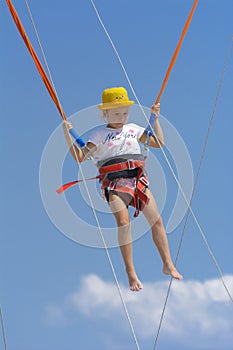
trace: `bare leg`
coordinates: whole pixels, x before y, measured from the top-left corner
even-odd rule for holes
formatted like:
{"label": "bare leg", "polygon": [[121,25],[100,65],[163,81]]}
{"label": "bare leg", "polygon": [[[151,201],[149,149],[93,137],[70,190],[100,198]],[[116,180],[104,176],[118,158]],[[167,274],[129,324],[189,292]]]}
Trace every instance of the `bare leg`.
{"label": "bare leg", "polygon": [[130,230],[130,220],[127,207],[123,201],[114,193],[110,192],[109,200],[109,204],[112,211],[115,217],[118,227],[118,240],[122,256],[125,266],[128,277],[130,288],[130,290],[134,291],[138,291],[142,289],[142,285],[136,274],[133,262],[132,242]]}
{"label": "bare leg", "polygon": [[149,203],[145,207],[143,211],[144,214],[151,227],[153,240],[158,250],[162,260],[163,264],[163,273],[171,276],[181,281],[182,277],[176,269],[172,261],[169,248],[166,233],[162,221],[162,219],[158,211],[156,203],[153,196],[151,192],[147,188],[147,193],[150,199]]}

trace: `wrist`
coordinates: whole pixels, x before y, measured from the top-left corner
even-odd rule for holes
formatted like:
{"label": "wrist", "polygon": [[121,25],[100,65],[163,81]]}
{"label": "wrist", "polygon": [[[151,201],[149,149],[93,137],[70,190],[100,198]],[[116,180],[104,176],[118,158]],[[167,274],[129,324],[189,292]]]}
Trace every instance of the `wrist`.
{"label": "wrist", "polygon": [[151,113],[148,126],[147,127],[145,130],[145,132],[151,136],[152,134],[153,136],[154,128],[154,123],[157,118],[158,120],[158,115],[154,114],[156,113]]}
{"label": "wrist", "polygon": [[84,141],[72,127],[70,130],[69,128],[69,132],[75,140],[78,145],[78,146],[83,147],[85,146],[85,142]]}

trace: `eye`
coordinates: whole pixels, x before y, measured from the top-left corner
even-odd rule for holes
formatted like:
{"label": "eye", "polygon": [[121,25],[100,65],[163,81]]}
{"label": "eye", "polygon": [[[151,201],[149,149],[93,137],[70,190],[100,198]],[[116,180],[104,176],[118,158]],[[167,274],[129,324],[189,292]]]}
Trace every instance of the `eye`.
{"label": "eye", "polygon": [[118,95],[116,98],[115,96],[115,100],[118,100],[119,99]]}

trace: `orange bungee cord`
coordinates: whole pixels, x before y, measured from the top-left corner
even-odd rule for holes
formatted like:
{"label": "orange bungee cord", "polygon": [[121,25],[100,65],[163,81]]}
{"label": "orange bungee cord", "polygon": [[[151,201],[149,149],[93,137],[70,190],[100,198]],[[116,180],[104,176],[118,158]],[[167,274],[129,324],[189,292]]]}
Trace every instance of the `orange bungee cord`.
{"label": "orange bungee cord", "polygon": [[[7,4],[9,8],[14,21],[25,44],[28,50],[31,55],[40,75],[48,91],[58,110],[63,120],[67,120],[66,114],[65,113],[58,98],[57,94],[48,77],[46,74],[44,69],[31,43],[21,22],[17,13],[11,1],[10,0],[6,0]],[[78,135],[76,131],[72,128],[69,131],[80,147],[84,147],[85,143],[82,138]]]}
{"label": "orange bungee cord", "polygon": [[60,114],[63,120],[67,120],[67,118],[63,109],[61,105],[58,100],[57,95],[50,81],[47,76],[41,63],[29,39],[24,28],[14,7],[11,1],[10,0],[6,0],[8,6],[14,21],[17,27],[22,38],[23,39],[28,50],[31,55],[40,75],[46,87]]}
{"label": "orange bungee cord", "polygon": [[159,103],[164,90],[168,80],[171,72],[174,65],[179,52],[184,38],[186,34],[190,24],[195,10],[198,2],[198,0],[195,0],[189,15],[186,22],[180,38],[176,48],[173,55],[170,63],[168,68],[164,79],[160,90],[155,102],[155,104]]}

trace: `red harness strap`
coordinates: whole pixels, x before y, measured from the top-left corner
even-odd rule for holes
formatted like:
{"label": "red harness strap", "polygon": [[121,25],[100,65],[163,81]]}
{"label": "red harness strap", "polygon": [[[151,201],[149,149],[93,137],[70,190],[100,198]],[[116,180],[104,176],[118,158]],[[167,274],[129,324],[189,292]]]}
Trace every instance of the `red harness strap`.
{"label": "red harness strap", "polygon": [[114,172],[126,170],[131,170],[137,168],[144,168],[145,166],[145,162],[131,159],[125,162],[115,164],[102,167],[99,168],[99,175],[95,177],[84,179],[77,180],[67,183],[63,185],[58,189],[55,191],[59,194],[63,193],[66,190],[74,185],[84,181],[87,180],[92,180],[97,179],[104,180],[107,176],[108,173],[112,173]]}
{"label": "red harness strap", "polygon": [[[102,184],[101,189],[108,188],[117,192],[122,193],[128,193],[132,198],[129,204],[130,205],[136,208],[134,215],[136,218],[139,214],[139,211],[143,209],[145,205],[149,202],[149,197],[145,194],[145,190],[149,183],[144,173],[145,162],[132,159],[127,160],[127,161],[110,165],[99,167],[99,175],[95,177],[86,179],[87,180],[99,179]],[[137,168],[139,169],[138,174],[136,178],[135,188],[131,188],[118,185],[116,181],[108,179],[108,174],[125,170],[132,170]],[[56,192],[60,194],[70,187],[74,185],[85,180],[75,180],[77,181],[70,182],[60,187]]]}
{"label": "red harness strap", "polygon": [[132,159],[127,160],[127,161],[110,165],[104,166],[99,168],[99,172],[101,176],[105,176],[106,174],[115,172],[119,171],[128,170],[132,170],[136,168],[143,168],[145,167],[145,163],[146,162]]}
{"label": "red harness strap", "polygon": [[61,187],[56,190],[57,193],[60,194],[64,192],[66,190],[74,185],[75,185],[81,182],[92,180],[99,179],[100,177],[100,175],[98,175],[98,176],[86,179],[82,179],[73,181],[65,184],[61,186]]}
{"label": "red harness strap", "polygon": [[[124,194],[124,193],[128,193],[131,197],[131,202],[128,204],[132,206],[136,209],[133,217],[137,217],[139,215],[139,211],[143,209],[146,204],[148,204],[149,200],[148,196],[144,193],[149,183],[144,173],[145,162],[143,161],[134,160],[130,159],[130,160],[120,163],[110,165],[99,168],[100,175],[100,179],[102,183],[102,189],[107,188],[114,191]],[[136,178],[135,188],[130,188],[126,186],[122,186],[118,184],[118,182],[113,180],[109,180],[107,175],[118,171],[127,170],[132,170],[137,168],[139,169],[138,174]]]}

